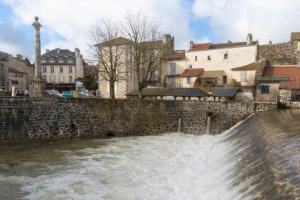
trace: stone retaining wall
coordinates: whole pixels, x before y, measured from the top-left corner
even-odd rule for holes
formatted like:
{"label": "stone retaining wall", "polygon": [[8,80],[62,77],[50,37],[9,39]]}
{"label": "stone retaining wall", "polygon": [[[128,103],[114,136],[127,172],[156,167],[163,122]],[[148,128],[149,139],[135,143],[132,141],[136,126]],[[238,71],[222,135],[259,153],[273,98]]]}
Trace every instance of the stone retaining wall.
{"label": "stone retaining wall", "polygon": [[181,120],[181,131],[185,133],[199,134],[203,134],[206,128],[207,114],[208,111],[213,113],[212,120],[212,134],[219,133],[229,128],[253,112],[254,107],[251,103],[237,102],[214,102],[192,101],[170,101],[138,100],[127,99],[125,100],[116,100],[89,98],[75,98],[71,99],[57,98],[44,98],[8,97],[6,98],[0,98],[0,104],[1,112],[0,119],[1,123],[0,138],[0,142],[9,142],[14,143],[32,141],[48,141],[62,139],[86,137],[121,136],[158,134],[168,132],[177,132],[179,117]]}
{"label": "stone retaining wall", "polygon": [[298,50],[297,52],[297,47],[298,43],[296,42],[285,42],[287,43],[282,43],[266,45],[259,45],[258,57],[260,59],[258,60],[265,59],[271,64],[276,65],[286,65],[284,64],[293,65],[300,64],[300,53]]}

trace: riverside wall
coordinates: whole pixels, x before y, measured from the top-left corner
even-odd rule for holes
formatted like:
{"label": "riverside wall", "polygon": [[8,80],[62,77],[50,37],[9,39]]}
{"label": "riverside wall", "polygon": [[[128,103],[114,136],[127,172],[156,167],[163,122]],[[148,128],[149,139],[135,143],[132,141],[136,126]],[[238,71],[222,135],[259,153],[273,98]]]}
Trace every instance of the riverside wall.
{"label": "riverside wall", "polygon": [[215,102],[193,101],[136,100],[130,99],[116,100],[89,98],[74,98],[70,99],[60,98],[37,98],[15,97],[2,97],[0,100],[0,142],[11,143],[16,143],[38,141],[53,141],[64,139],[91,137],[122,136],[151,135],[169,132],[176,132],[178,129],[178,122],[181,118],[181,131],[185,133],[198,134],[202,134],[205,132],[208,112],[212,114],[211,121],[213,134],[221,133],[246,117],[253,112],[255,107],[252,103],[238,102]]}

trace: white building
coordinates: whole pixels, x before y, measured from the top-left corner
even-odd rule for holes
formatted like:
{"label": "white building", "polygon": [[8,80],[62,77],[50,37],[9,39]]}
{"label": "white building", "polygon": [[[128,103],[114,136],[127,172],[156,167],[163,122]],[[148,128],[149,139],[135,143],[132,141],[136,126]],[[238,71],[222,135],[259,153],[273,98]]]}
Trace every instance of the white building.
{"label": "white building", "polygon": [[[179,75],[183,73],[186,68],[202,68],[204,71],[203,76],[203,80],[196,80],[200,83],[212,87],[212,86],[229,85],[234,78],[237,81],[241,82],[242,86],[254,86],[255,71],[234,71],[231,69],[236,68],[255,62],[257,58],[258,41],[252,42],[252,34],[248,34],[247,41],[245,42],[233,42],[229,41],[226,43],[216,44],[210,43],[196,44],[191,41],[189,50],[185,52],[185,56],[172,56],[165,62],[164,73],[166,86],[175,87],[174,82],[180,83],[174,79],[183,78],[189,79],[189,77],[180,77]],[[176,55],[180,55],[177,51]]]}
{"label": "white building", "polygon": [[48,89],[56,89],[62,91],[75,90],[75,85],[76,79],[80,77],[83,78],[84,76],[84,71],[82,55],[81,56],[80,51],[77,47],[74,52],[67,49],[56,48],[52,50],[47,50],[46,53],[42,54],[41,58],[42,66],[42,76],[47,80],[46,87]]}

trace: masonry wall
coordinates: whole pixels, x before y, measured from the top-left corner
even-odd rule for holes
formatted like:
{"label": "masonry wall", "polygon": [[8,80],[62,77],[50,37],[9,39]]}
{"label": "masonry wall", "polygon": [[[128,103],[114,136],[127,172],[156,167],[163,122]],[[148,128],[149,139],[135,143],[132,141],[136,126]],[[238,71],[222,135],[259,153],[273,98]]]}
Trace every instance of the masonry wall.
{"label": "masonry wall", "polygon": [[300,53],[298,47],[298,42],[285,42],[287,43],[283,43],[264,45],[259,45],[259,60],[264,59],[266,59],[270,64],[277,65],[293,65],[300,64]]}
{"label": "masonry wall", "polygon": [[253,112],[254,105],[240,102],[235,103],[217,102],[189,101],[167,101],[137,100],[120,100],[76,98],[70,99],[57,98],[47,99],[18,97],[12,98],[3,98],[0,98],[0,127],[0,141],[14,143],[18,142],[41,141],[47,141],[63,139],[89,137],[122,136],[141,135],[158,134],[168,132],[176,132],[178,128],[178,122],[180,117],[182,122],[181,127],[182,133],[203,134],[206,128],[207,115],[207,111],[212,112],[212,134],[219,133],[229,128]]}

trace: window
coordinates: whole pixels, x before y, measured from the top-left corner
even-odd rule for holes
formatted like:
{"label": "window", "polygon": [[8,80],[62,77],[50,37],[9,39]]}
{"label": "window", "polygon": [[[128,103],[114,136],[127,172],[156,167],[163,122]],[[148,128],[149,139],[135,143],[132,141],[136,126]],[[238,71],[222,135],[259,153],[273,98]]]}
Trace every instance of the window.
{"label": "window", "polygon": [[68,59],[68,63],[73,63],[73,61],[72,57],[69,57]]}
{"label": "window", "polygon": [[59,57],[59,63],[63,63],[64,62],[64,58],[63,57]]}
{"label": "window", "polygon": [[73,67],[71,65],[69,68],[69,73],[73,73]]}
{"label": "window", "polygon": [[47,76],[45,75],[44,74],[43,78],[46,82],[47,80]]}
{"label": "window", "polygon": [[176,74],[176,63],[171,63],[170,66],[170,75],[175,76]]}
{"label": "window", "polygon": [[60,66],[60,73],[63,73],[63,66]]}
{"label": "window", "polygon": [[246,82],[247,80],[247,71],[241,71],[241,77],[240,81],[242,82]]}
{"label": "window", "polygon": [[227,76],[223,75],[225,76],[222,76],[222,80],[223,84],[227,84]]}
{"label": "window", "polygon": [[50,72],[53,73],[54,73],[54,66],[51,66],[50,68]]}
{"label": "window", "polygon": [[54,63],[55,62],[53,57],[50,57],[49,60],[50,63]]}
{"label": "window", "polygon": [[269,87],[271,86],[267,85],[261,85],[261,94],[269,94]]}
{"label": "window", "polygon": [[197,61],[197,56],[195,56],[195,61]]}
{"label": "window", "polygon": [[64,83],[64,76],[60,76],[60,83]]}
{"label": "window", "polygon": [[224,55],[224,59],[228,59],[228,53],[225,53]]}
{"label": "window", "polygon": [[186,82],[188,84],[192,83],[191,82],[191,77],[187,77]]}
{"label": "window", "polygon": [[69,83],[73,83],[73,76],[69,76]]}
{"label": "window", "polygon": [[42,57],[42,63],[48,62],[47,61],[45,57]]}
{"label": "window", "polygon": [[46,73],[47,71],[47,67],[45,66],[43,66],[43,72]]}
{"label": "window", "polygon": [[18,81],[16,81],[12,80],[11,83],[15,85],[19,84],[18,83]]}
{"label": "window", "polygon": [[211,56],[209,56],[211,55],[207,56],[207,60],[210,61],[211,60]]}
{"label": "window", "polygon": [[48,77],[50,78],[50,82],[53,82],[51,83],[55,82],[55,77],[56,76],[52,75]]}

